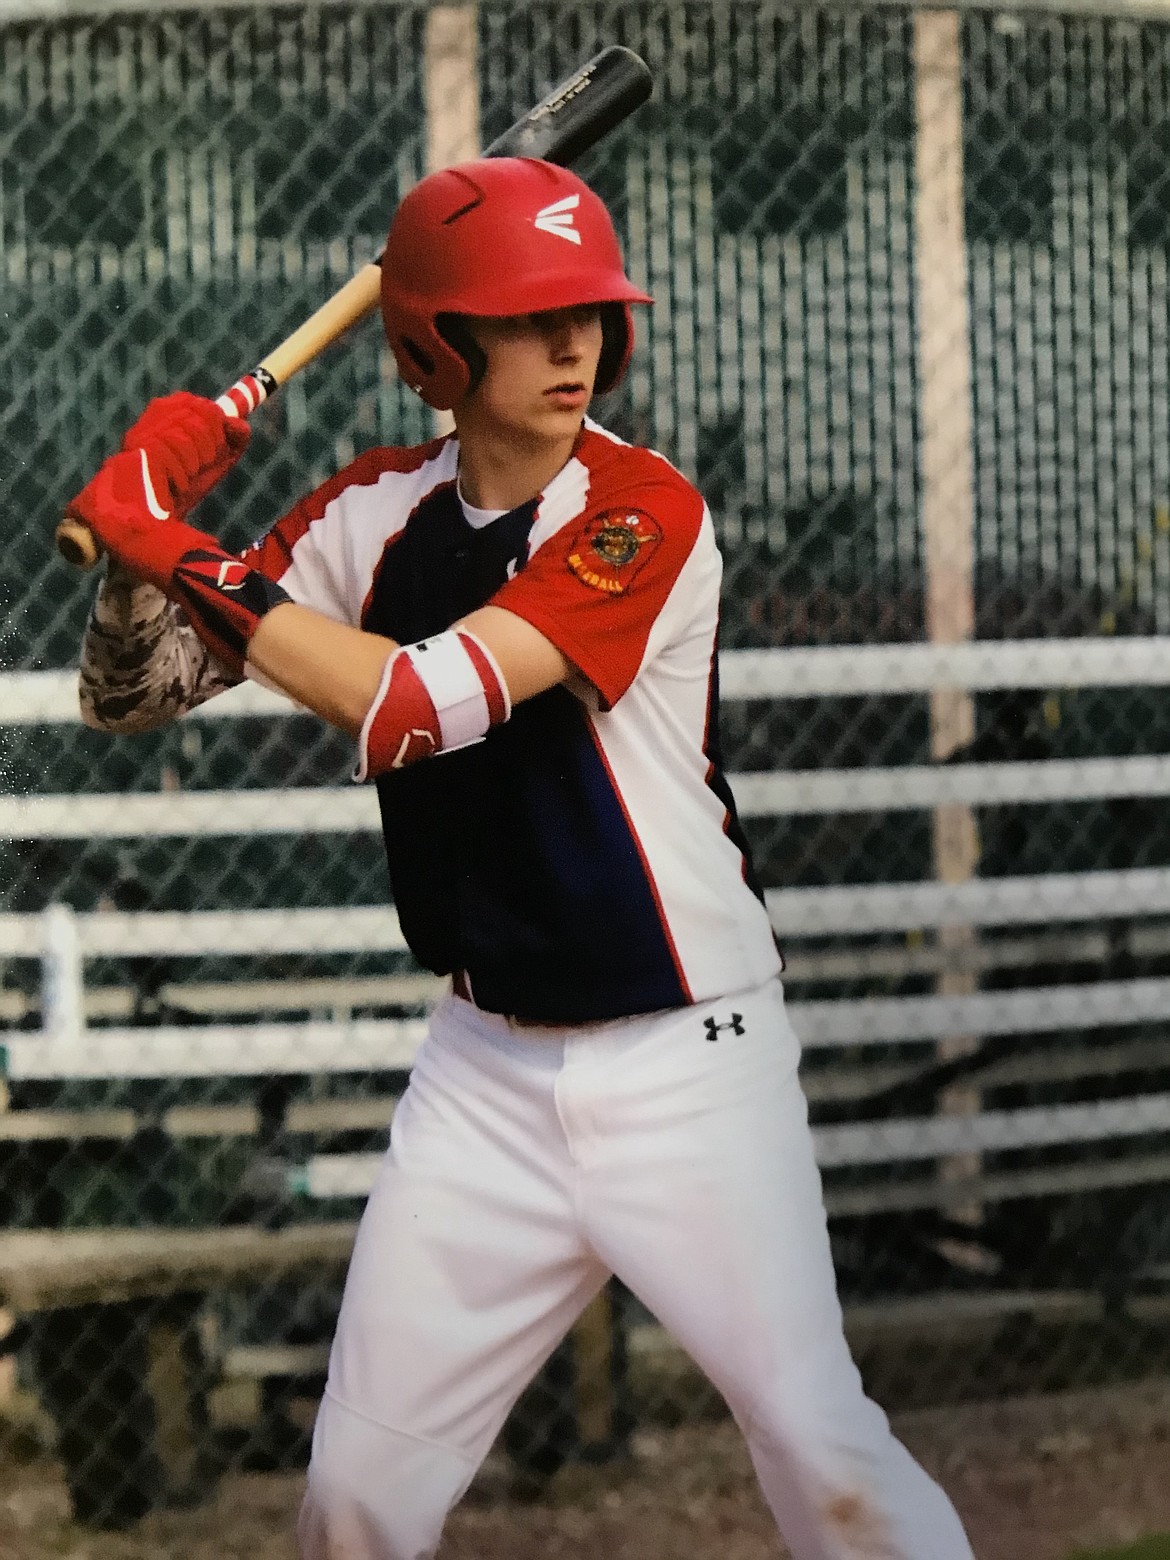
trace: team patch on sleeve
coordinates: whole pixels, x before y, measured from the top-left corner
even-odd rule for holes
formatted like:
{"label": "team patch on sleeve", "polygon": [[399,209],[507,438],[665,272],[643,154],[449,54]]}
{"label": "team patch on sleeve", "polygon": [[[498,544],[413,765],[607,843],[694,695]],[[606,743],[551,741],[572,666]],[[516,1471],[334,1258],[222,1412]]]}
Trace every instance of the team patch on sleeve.
{"label": "team patch on sleeve", "polygon": [[[699,493],[660,458],[622,447],[618,470],[595,482],[597,500],[587,508],[587,493],[572,494],[578,505],[560,526],[553,524],[534,546],[525,565],[494,594],[489,603],[511,611],[537,628],[597,690],[607,710],[626,692],[642,665],[652,638],[659,649],[683,632],[701,606],[692,591],[718,590],[718,558],[710,516]],[[690,570],[687,588],[678,588],[688,562],[703,535],[715,569]],[[544,519],[538,511],[537,529]]]}
{"label": "team patch on sleeve", "polygon": [[620,596],[628,590],[662,539],[662,529],[658,521],[642,509],[615,508],[592,515],[572,543],[566,559],[570,571],[587,586],[612,596]]}

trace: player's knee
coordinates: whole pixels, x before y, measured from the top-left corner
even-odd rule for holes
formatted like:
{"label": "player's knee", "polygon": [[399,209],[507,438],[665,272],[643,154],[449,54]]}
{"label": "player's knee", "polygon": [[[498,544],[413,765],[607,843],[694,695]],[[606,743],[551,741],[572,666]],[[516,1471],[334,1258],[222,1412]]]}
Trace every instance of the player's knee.
{"label": "player's knee", "polygon": [[827,1450],[884,1443],[889,1425],[882,1410],[866,1395],[859,1372],[845,1350],[825,1350],[821,1358],[813,1350],[808,1357],[773,1371],[763,1371],[754,1377],[741,1408],[741,1417],[775,1445],[788,1449],[801,1461],[818,1461]]}
{"label": "player's knee", "polygon": [[328,1398],[323,1402],[317,1422],[305,1496],[297,1529],[301,1560],[431,1560],[437,1549],[447,1513],[469,1480],[469,1464],[455,1453],[360,1418]]}

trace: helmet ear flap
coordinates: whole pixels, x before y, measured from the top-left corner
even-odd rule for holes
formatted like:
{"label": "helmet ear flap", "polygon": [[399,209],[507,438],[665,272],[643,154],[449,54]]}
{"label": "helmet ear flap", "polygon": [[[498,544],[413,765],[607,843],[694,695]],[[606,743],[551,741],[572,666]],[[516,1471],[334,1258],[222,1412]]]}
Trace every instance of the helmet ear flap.
{"label": "helmet ear flap", "polygon": [[436,315],[435,328],[441,338],[467,365],[469,375],[468,392],[473,391],[481,381],[486,371],[487,363],[486,354],[474,337],[465,317],[450,313]]}
{"label": "helmet ear flap", "polygon": [[402,377],[435,410],[449,410],[466,390],[470,366],[462,348],[469,345],[472,353],[482,355],[467,331],[465,342],[456,331],[455,344],[449,341],[438,325],[418,316],[412,317],[384,307],[383,312],[387,336]]}
{"label": "helmet ear flap", "polygon": [[424,375],[430,375],[434,373],[436,367],[433,357],[426,353],[421,346],[410,337],[404,335],[401,339],[401,345],[410,358]]}
{"label": "helmet ear flap", "polygon": [[595,382],[595,393],[604,394],[613,389],[623,376],[632,348],[633,341],[632,316],[628,305],[618,302],[608,302],[601,305],[602,345]]}

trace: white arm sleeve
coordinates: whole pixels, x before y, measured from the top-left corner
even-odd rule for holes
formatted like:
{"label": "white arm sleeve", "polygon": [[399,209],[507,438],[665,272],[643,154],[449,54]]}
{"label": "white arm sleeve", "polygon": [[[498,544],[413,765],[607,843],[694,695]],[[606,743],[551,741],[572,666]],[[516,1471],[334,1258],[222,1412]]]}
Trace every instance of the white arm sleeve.
{"label": "white arm sleeve", "polygon": [[157,587],[136,580],[111,560],[90,614],[81,648],[79,684],[81,715],[86,726],[115,733],[136,733],[162,726],[239,681],[205,647],[180,610]]}

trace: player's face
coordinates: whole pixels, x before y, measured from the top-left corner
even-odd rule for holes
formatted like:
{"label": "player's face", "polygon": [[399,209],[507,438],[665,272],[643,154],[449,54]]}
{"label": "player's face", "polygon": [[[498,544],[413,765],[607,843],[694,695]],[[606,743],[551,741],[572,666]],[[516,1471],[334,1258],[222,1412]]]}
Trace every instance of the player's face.
{"label": "player's face", "polygon": [[592,394],[602,347],[601,308],[596,304],[496,319],[476,319],[470,322],[475,338],[486,354],[487,366],[483,378],[459,411],[470,412],[476,430],[539,443],[575,440]]}

